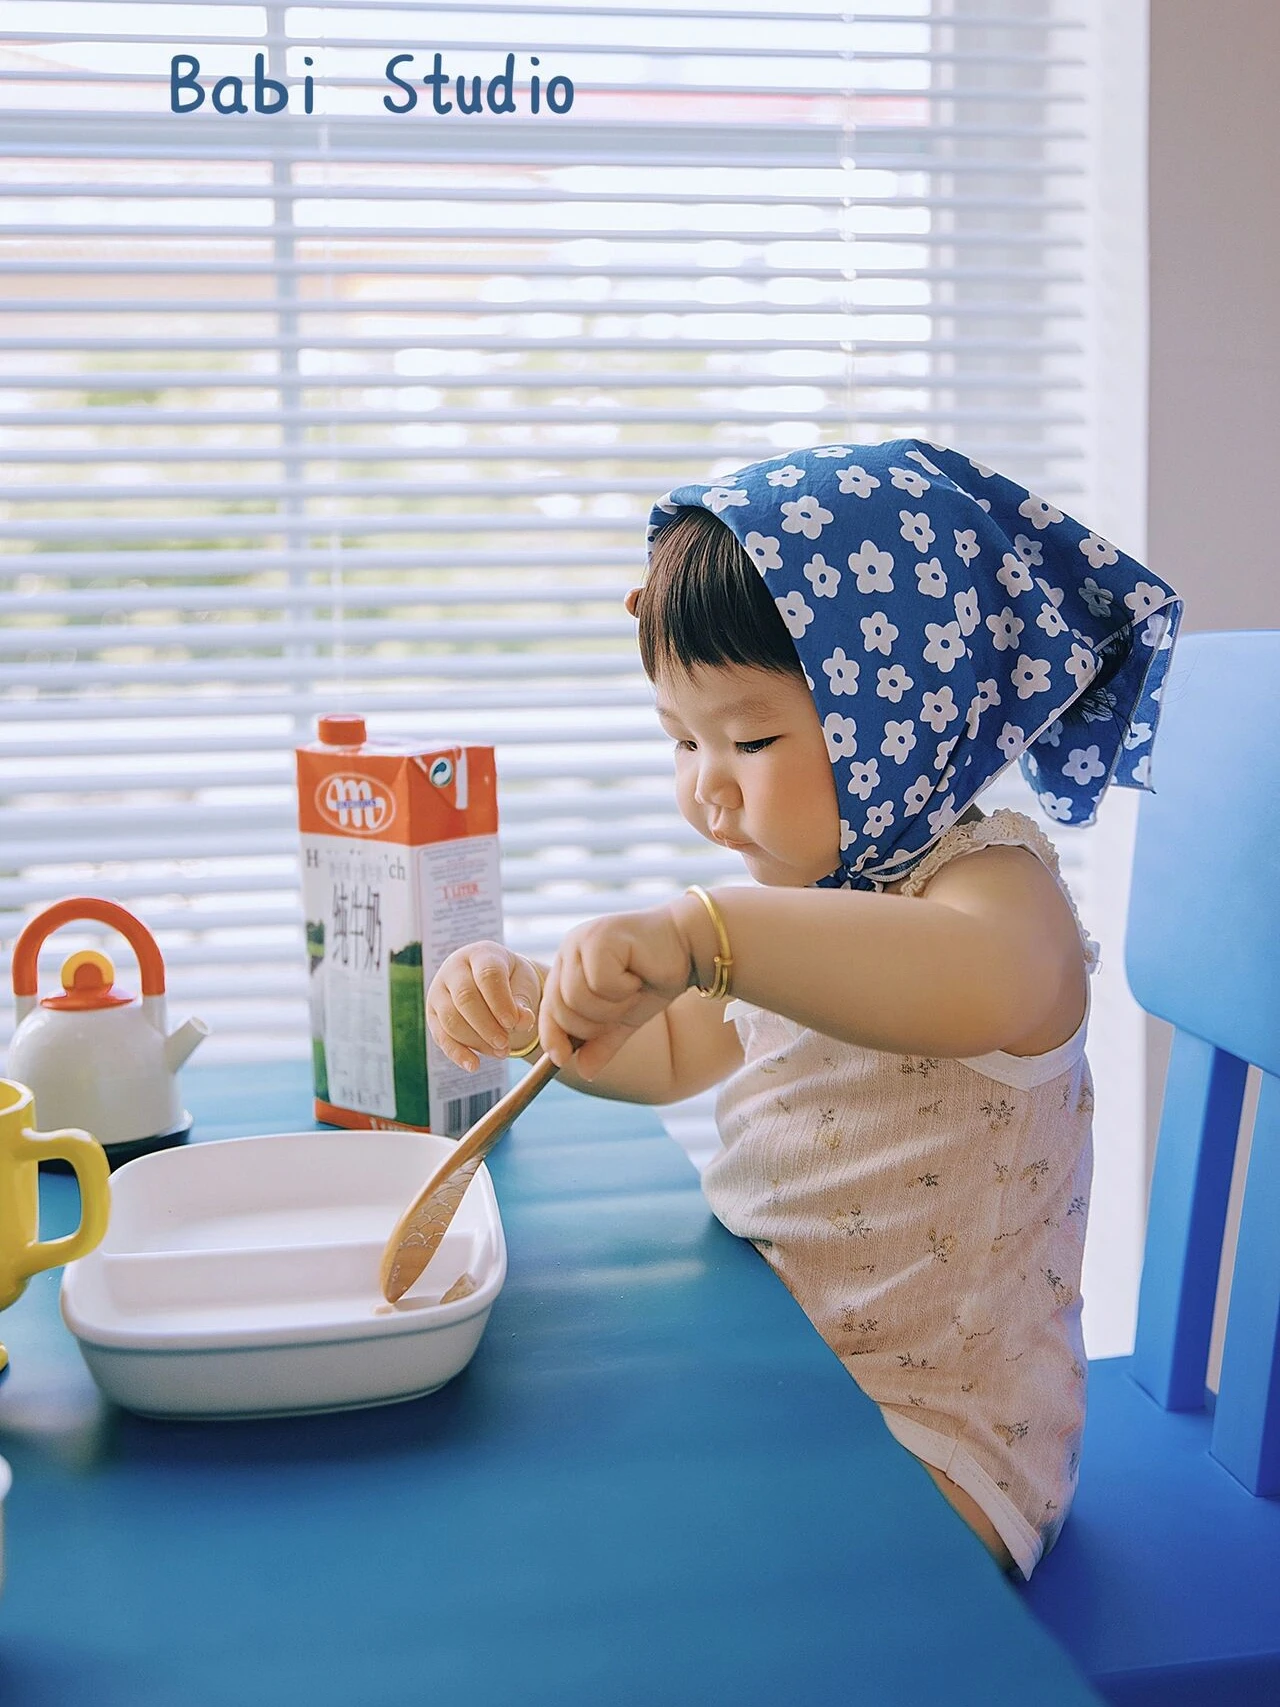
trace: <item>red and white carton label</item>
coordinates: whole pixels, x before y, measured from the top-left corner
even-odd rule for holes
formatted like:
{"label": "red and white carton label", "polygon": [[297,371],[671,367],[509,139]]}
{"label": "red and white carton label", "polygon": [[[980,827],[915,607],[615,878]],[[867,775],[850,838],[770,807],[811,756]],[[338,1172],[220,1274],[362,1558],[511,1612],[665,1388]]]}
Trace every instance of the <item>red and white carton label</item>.
{"label": "red and white carton label", "polygon": [[389,829],[396,815],[396,802],[393,790],[377,780],[348,768],[321,781],[316,787],[315,808],[325,826],[344,834],[370,836]]}

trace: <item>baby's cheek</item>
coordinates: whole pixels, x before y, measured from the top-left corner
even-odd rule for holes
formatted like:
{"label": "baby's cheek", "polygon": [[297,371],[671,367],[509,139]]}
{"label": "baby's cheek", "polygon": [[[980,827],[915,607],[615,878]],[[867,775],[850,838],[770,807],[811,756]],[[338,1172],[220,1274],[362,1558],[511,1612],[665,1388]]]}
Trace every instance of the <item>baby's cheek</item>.
{"label": "baby's cheek", "polygon": [[676,782],[676,798],[678,808],[686,822],[696,829],[703,830],[703,815],[697,804],[692,780],[677,773]]}

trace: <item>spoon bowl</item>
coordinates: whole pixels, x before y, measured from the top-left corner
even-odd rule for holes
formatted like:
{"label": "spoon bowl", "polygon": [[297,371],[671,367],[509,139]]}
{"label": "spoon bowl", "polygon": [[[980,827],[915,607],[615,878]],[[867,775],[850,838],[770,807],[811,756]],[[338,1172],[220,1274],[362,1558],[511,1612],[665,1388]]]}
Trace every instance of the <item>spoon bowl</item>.
{"label": "spoon bowl", "polygon": [[545,1054],[531,1070],[466,1132],[401,1217],[388,1240],[382,1258],[380,1276],[383,1298],[393,1304],[413,1285],[438,1248],[482,1160],[503,1136],[506,1130],[559,1071],[552,1057]]}

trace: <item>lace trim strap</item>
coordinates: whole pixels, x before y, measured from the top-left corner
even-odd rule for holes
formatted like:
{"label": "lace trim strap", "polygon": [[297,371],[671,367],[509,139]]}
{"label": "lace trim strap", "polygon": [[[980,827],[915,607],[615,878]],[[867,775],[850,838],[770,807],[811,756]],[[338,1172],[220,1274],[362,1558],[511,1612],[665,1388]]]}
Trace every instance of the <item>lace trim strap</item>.
{"label": "lace trim strap", "polygon": [[897,894],[915,896],[940,868],[951,860],[993,845],[1021,845],[1034,853],[1048,869],[1066,898],[1079,932],[1087,966],[1093,972],[1099,961],[1099,944],[1087,934],[1070,891],[1061,874],[1057,850],[1042,829],[1027,815],[1008,808],[1001,808],[981,820],[955,824],[940,839],[896,889]]}

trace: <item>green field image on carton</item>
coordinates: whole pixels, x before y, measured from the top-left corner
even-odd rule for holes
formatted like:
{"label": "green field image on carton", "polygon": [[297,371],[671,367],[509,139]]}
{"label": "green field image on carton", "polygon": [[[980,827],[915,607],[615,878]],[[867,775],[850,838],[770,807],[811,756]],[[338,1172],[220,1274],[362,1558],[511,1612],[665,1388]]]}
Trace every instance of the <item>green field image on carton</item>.
{"label": "green field image on carton", "polygon": [[325,929],[323,921],[308,920],[305,927],[309,980],[311,1023],[311,1037],[314,1095],[321,1101],[329,1102],[327,1065],[322,1027],[322,1009],[316,999],[317,994],[323,990],[323,985],[313,986],[310,981],[322,977],[325,948]]}
{"label": "green field image on carton", "polygon": [[410,943],[391,954],[389,963],[391,1029],[396,1118],[403,1123],[424,1127],[430,1123],[426,1055],[425,999],[421,943]]}

